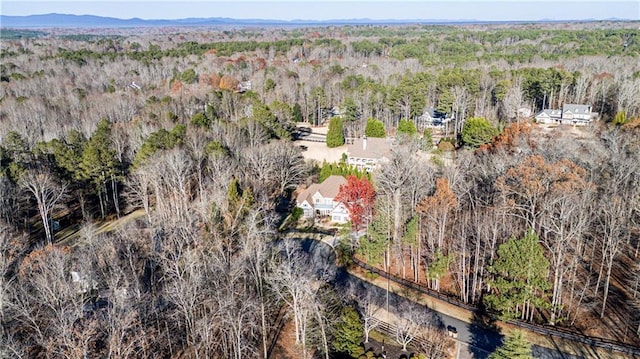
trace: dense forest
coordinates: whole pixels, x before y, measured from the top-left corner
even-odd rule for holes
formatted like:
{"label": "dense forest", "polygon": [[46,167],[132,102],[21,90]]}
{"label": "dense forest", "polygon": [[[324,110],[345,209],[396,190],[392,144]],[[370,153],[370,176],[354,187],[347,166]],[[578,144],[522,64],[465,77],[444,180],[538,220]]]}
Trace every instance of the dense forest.
{"label": "dense forest", "polygon": [[[350,344],[349,334],[367,329],[367,298],[335,290],[325,276],[312,271],[302,250],[283,233],[293,222],[296,191],[336,169],[373,185],[370,201],[353,227],[343,227],[338,251],[345,266],[353,255],[405,279],[415,281],[499,317],[549,325],[638,346],[640,342],[640,35],[635,22],[593,22],[584,24],[427,26],[334,26],[317,28],[113,30],[108,36],[87,32],[2,30],[0,104],[0,356],[58,358],[99,357],[120,358],[266,358],[272,355],[285,321],[291,324],[298,357],[328,357],[337,353],[362,354]],[[368,176],[339,164],[305,161],[296,140],[299,121],[314,126],[331,124],[327,145],[339,148],[345,141],[375,131],[395,139],[389,160]],[[589,104],[600,118],[587,127],[555,126],[543,128],[520,114],[561,107],[564,103]],[[431,107],[453,118],[452,128],[436,137],[420,118]]]}

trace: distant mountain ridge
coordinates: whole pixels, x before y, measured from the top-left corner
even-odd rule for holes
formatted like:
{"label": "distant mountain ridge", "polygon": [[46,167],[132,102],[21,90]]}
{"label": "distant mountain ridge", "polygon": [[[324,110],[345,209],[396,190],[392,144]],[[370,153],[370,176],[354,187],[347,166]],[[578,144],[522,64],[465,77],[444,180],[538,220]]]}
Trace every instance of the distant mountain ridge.
{"label": "distant mountain ridge", "polygon": [[[323,25],[394,24],[464,24],[475,23],[479,24],[486,23],[529,23],[538,21],[486,21],[470,19],[460,19],[456,20],[446,19],[368,19],[364,18],[356,19],[307,20],[238,19],[218,17],[203,18],[165,19],[142,19],[138,18],[124,19],[91,15],[76,15],[52,13],[48,14],[21,16],[14,16],[0,15],[0,27],[7,28],[107,28],[140,27],[185,26],[211,26],[284,25],[294,26],[299,25]],[[562,20],[565,21],[598,21],[593,19],[585,19],[583,20]],[[539,20],[539,22],[560,22],[560,20]],[[612,21],[629,21],[625,19],[606,19]]]}

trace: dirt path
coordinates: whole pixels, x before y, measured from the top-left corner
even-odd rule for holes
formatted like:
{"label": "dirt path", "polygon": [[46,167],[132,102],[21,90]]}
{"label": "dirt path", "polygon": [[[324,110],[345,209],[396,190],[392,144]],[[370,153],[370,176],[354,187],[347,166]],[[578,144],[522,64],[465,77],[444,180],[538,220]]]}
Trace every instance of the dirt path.
{"label": "dirt path", "polygon": [[[132,221],[145,215],[144,209],[139,209],[121,217],[110,220],[97,221],[91,222],[94,227],[97,234],[105,233],[113,231]],[[78,240],[80,236],[80,232],[82,228],[83,224],[77,224],[66,228],[57,233],[56,234],[56,243],[60,245],[74,246],[78,244]]]}

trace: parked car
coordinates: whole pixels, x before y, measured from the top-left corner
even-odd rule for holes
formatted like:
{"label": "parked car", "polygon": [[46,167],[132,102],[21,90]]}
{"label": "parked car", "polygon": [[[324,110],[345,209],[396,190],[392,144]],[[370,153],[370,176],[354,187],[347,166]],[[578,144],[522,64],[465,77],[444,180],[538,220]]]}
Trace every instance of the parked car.
{"label": "parked car", "polygon": [[447,330],[448,336],[449,336],[453,338],[457,338],[458,333],[456,328],[450,325],[447,326]]}

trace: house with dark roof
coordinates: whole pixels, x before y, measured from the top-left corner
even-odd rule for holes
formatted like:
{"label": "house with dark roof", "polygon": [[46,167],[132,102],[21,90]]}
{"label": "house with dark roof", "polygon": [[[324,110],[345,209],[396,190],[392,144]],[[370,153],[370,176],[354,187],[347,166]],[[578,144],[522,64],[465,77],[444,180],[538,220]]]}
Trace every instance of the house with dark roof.
{"label": "house with dark roof", "polygon": [[387,160],[391,152],[392,140],[385,138],[368,138],[364,136],[361,138],[355,139],[353,143],[348,146],[347,151],[347,162],[350,166],[354,166],[360,170],[371,172],[380,164]]}
{"label": "house with dark roof", "polygon": [[447,117],[445,113],[438,111],[435,107],[430,107],[425,110],[422,115],[418,117],[417,122],[418,127],[437,128],[444,128],[450,121],[451,123],[451,118]]}
{"label": "house with dark roof", "polygon": [[539,123],[550,124],[555,123],[559,124],[580,125],[587,125],[598,118],[598,113],[592,112],[591,105],[569,104],[564,104],[562,110],[558,109],[545,109],[534,116],[535,120]]}
{"label": "house with dark roof", "polygon": [[332,175],[319,184],[313,184],[303,191],[297,196],[296,205],[303,210],[303,216],[306,218],[329,217],[333,223],[345,223],[350,220],[349,213],[343,203],[335,201],[335,197],[338,195],[341,186],[348,182],[343,176],[336,175]]}

